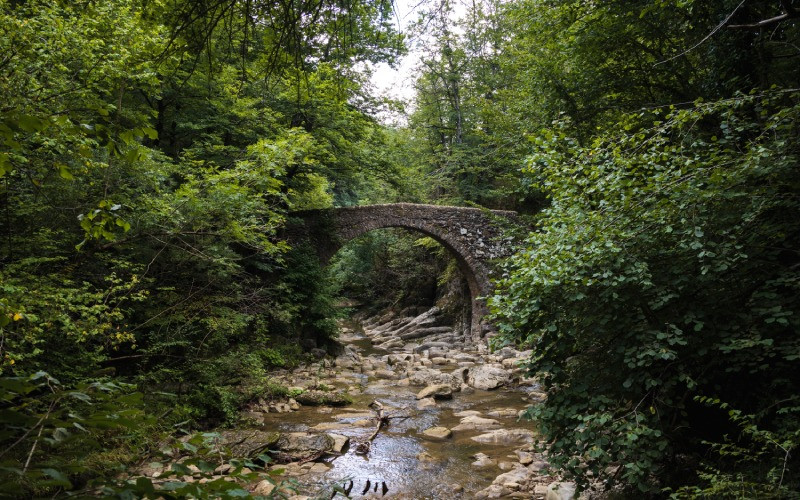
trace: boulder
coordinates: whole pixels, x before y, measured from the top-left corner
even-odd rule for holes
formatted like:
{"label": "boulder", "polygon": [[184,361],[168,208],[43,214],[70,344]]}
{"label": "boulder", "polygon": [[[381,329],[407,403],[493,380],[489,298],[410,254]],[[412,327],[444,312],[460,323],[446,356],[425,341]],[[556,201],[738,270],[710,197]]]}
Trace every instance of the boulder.
{"label": "boulder", "polygon": [[275,448],[280,451],[280,459],[283,461],[294,461],[301,460],[320,453],[324,453],[332,450],[335,442],[333,438],[326,434],[317,434],[302,432],[283,433],[275,444]]}
{"label": "boulder", "polygon": [[575,498],[576,488],[575,483],[569,482],[556,482],[550,484],[547,489],[547,492],[545,496],[545,500],[571,500]]}
{"label": "boulder", "polygon": [[517,467],[496,477],[492,485],[500,485],[504,488],[513,491],[519,490],[522,484],[526,482],[531,472],[525,467]]}
{"label": "boulder", "polygon": [[500,367],[489,365],[481,365],[468,368],[467,383],[474,388],[484,390],[492,390],[507,384],[510,380],[510,376],[507,371]]}
{"label": "boulder", "polygon": [[469,416],[462,418],[460,424],[452,428],[453,431],[464,431],[477,430],[481,431],[488,430],[497,429],[501,427],[500,423],[496,419],[485,418],[477,416]]}
{"label": "boulder", "polygon": [[329,392],[318,390],[309,390],[301,393],[294,398],[296,402],[302,405],[313,406],[344,406],[350,404],[351,400],[344,394],[340,393]]}
{"label": "boulder", "polygon": [[447,384],[455,391],[459,390],[462,382],[451,374],[442,372],[438,370],[427,368],[423,368],[419,370],[411,372],[408,375],[409,381],[411,385],[420,386],[425,386]]}
{"label": "boulder", "polygon": [[254,459],[271,449],[280,438],[280,433],[276,432],[268,432],[257,429],[236,429],[234,430],[227,430],[220,432],[220,441],[223,447],[229,448],[232,455],[236,457]]}
{"label": "boulder", "polygon": [[346,436],[338,434],[331,433],[327,435],[333,439],[333,444],[331,450],[334,453],[340,454],[344,452],[347,447],[349,443],[350,438]]}
{"label": "boulder", "polygon": [[436,399],[452,399],[453,393],[451,386],[448,384],[437,384],[435,385],[431,385],[423,389],[416,395],[416,399],[420,400],[425,398],[432,397]]}
{"label": "boulder", "polygon": [[423,436],[429,439],[436,440],[446,440],[452,436],[452,432],[448,429],[444,427],[433,427],[423,431]]}
{"label": "boulder", "polygon": [[275,488],[275,484],[268,480],[261,480],[256,486],[253,490],[252,493],[257,496],[268,496],[272,493]]}
{"label": "boulder", "polygon": [[396,373],[392,370],[385,370],[381,369],[383,370],[377,370],[375,374],[377,378],[389,380],[397,378],[396,377]]}
{"label": "boulder", "polygon": [[455,412],[453,415],[461,418],[471,416],[478,416],[482,413],[481,412],[476,410],[461,410],[463,411]]}
{"label": "boulder", "polygon": [[487,444],[507,445],[524,444],[534,442],[534,432],[527,429],[512,428],[514,429],[497,429],[484,434],[472,437],[471,439],[477,442]]}
{"label": "boulder", "polygon": [[515,451],[518,458],[519,463],[526,466],[532,464],[534,461],[534,456],[532,453],[520,450]]}
{"label": "boulder", "polygon": [[518,417],[519,413],[519,410],[514,408],[497,408],[499,409],[494,409],[487,412],[487,414],[494,417],[503,418],[507,418]]}
{"label": "boulder", "polygon": [[482,468],[496,466],[497,462],[488,456],[483,453],[478,453],[472,457],[476,459],[473,463],[472,461],[472,466],[478,468]]}

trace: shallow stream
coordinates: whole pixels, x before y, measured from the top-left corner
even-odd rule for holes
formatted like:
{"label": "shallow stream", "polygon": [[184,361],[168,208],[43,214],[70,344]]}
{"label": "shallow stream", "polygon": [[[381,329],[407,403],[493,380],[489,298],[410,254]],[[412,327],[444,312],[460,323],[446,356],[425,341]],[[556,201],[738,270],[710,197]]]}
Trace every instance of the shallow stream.
{"label": "shallow stream", "polygon": [[[297,412],[265,415],[264,425],[267,430],[288,432],[323,431],[349,436],[351,444],[344,454],[326,459],[327,471],[317,465],[312,471],[296,476],[305,494],[321,494],[336,484],[348,489],[350,498],[472,498],[475,492],[488,486],[502,470],[497,466],[478,468],[472,465],[476,453],[484,453],[503,467],[519,460],[514,452],[520,445],[500,445],[479,443],[469,438],[487,431],[454,431],[452,437],[441,441],[431,440],[421,433],[426,429],[440,425],[449,429],[458,425],[467,410],[479,412],[480,416],[498,420],[504,428],[534,428],[530,422],[517,419],[518,412],[526,407],[528,386],[490,391],[454,392],[453,399],[437,401],[436,405],[418,409],[415,396],[421,387],[400,386],[396,380],[378,379],[361,374],[358,366],[340,372],[332,382],[341,387],[350,387],[353,404],[343,408],[302,406]],[[356,454],[355,443],[365,441],[375,430],[374,412],[368,406],[376,400],[382,404],[386,415],[391,417],[388,426],[383,427],[372,443],[367,454]],[[375,352],[370,343],[358,330],[354,330],[347,341],[368,360],[387,353]],[[360,387],[361,393],[353,395],[352,386]]]}

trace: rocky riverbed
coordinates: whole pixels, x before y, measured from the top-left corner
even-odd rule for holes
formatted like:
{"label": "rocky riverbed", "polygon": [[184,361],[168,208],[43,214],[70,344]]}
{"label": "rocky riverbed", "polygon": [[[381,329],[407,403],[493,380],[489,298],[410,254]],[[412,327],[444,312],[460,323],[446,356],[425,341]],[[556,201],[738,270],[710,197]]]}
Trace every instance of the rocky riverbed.
{"label": "rocky riverbed", "polygon": [[[433,308],[418,315],[383,315],[344,326],[340,339],[345,351],[333,359],[327,359],[280,375],[280,381],[299,394],[279,407],[274,406],[249,414],[262,428],[300,439],[326,434],[331,447],[317,458],[316,451],[306,450],[310,455],[282,466],[284,478],[296,479],[305,494],[316,495],[336,484],[354,498],[569,498],[573,490],[570,484],[557,482],[546,473],[547,460],[531,448],[537,432],[533,423],[519,418],[526,407],[545,399],[536,381],[525,377],[519,363],[530,355],[507,347],[491,354],[485,344],[476,344],[441,323],[438,309]],[[379,404],[385,423],[372,441],[367,441],[376,429]]]}
{"label": "rocky riverbed", "polygon": [[525,377],[519,364],[530,355],[507,347],[493,353],[443,324],[436,307],[417,315],[384,315],[343,325],[340,341],[344,349],[338,357],[321,356],[317,362],[275,375],[275,381],[289,388],[289,397],[281,401],[258,401],[245,413],[246,425],[222,436],[240,455],[253,456],[270,449],[277,463],[270,466],[275,477],[249,487],[255,494],[266,495],[280,491],[297,500],[308,498],[377,498],[430,499],[443,498],[546,498],[550,500],[573,498],[574,485],[558,482],[548,474],[546,458],[532,450],[537,431],[532,422],[519,418],[526,407],[546,398],[536,381]]}

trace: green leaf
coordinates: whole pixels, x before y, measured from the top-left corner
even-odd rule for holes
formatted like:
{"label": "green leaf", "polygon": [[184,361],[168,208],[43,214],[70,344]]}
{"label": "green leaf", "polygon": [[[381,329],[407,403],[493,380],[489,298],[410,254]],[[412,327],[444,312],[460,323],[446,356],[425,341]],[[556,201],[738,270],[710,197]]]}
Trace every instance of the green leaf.
{"label": "green leaf", "polygon": [[20,115],[17,119],[17,123],[20,128],[24,131],[29,133],[41,131],[45,129],[47,124],[46,122],[36,117],[29,115]]}
{"label": "green leaf", "polygon": [[74,180],[74,177],[66,165],[61,164],[57,164],[57,166],[59,170],[59,175],[63,178],[67,180]]}
{"label": "green leaf", "polygon": [[156,130],[148,127],[142,127],[141,129],[143,133],[145,133],[148,137],[148,138],[152,140],[156,140],[158,138],[158,134]]}
{"label": "green leaf", "polygon": [[69,489],[73,486],[66,476],[59,471],[55,469],[50,468],[42,469],[42,473],[47,476],[54,480],[49,484],[56,486],[62,486]]}
{"label": "green leaf", "polygon": [[0,177],[2,177],[13,170],[13,166],[7,153],[0,152]]}

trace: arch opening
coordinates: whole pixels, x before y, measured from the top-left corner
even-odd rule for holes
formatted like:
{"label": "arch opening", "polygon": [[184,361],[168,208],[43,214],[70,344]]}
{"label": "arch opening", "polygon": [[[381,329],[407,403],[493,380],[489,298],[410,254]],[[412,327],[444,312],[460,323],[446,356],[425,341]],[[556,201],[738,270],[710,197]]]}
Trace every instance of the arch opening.
{"label": "arch opening", "polygon": [[397,226],[390,226],[362,232],[347,240],[340,239],[330,248],[331,252],[321,260],[323,264],[327,263],[337,286],[344,296],[363,306],[365,310],[376,313],[404,311],[412,316],[426,312],[435,306],[446,324],[462,335],[469,335],[471,331],[473,301],[477,292],[474,278],[470,270],[456,252],[440,239],[424,231]]}

